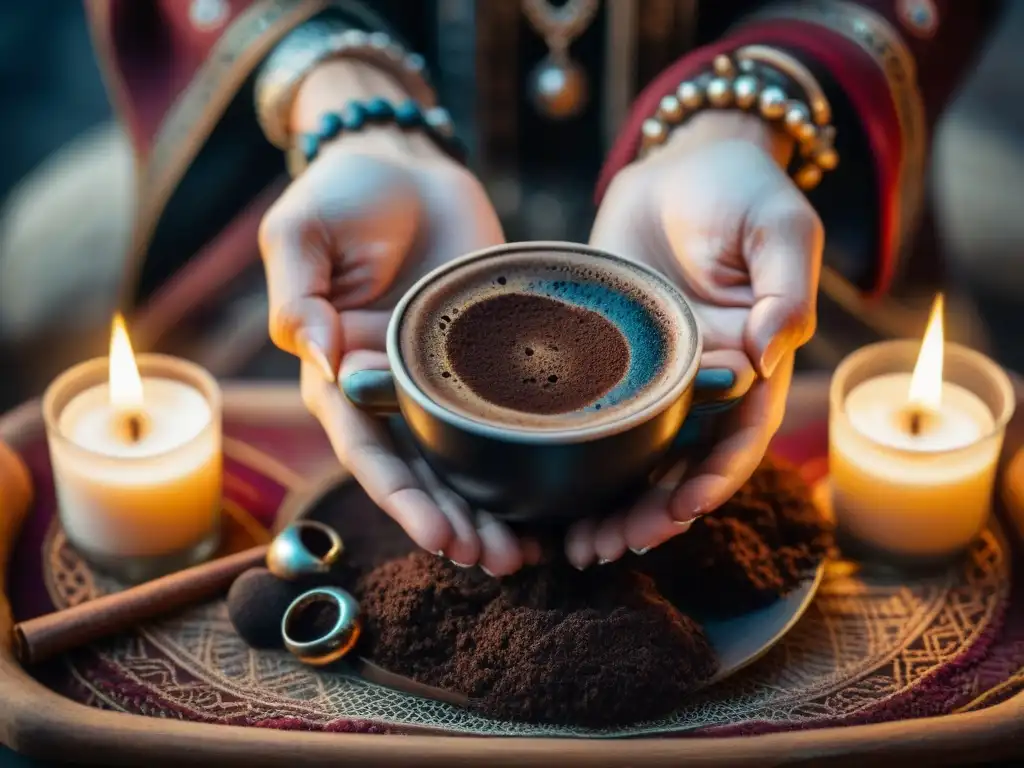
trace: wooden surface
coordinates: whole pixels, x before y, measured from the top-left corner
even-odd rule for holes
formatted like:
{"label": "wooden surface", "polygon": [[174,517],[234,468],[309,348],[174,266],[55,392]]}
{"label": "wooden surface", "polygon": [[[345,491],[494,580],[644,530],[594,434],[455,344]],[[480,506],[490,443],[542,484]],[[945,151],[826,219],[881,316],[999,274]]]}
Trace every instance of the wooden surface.
{"label": "wooden surface", "polygon": [[[1024,756],[1024,697],[1020,696],[985,710],[930,719],[739,738],[652,739],[615,741],[379,735],[293,732],[223,726],[140,717],[90,708],[59,696],[32,679],[15,661],[11,646],[9,605],[0,599],[0,740],[19,752],[44,760],[73,760],[104,765],[194,765],[259,767],[264,766],[444,766],[478,764],[496,768],[507,766],[622,766],[749,766],[802,765],[855,766],[964,765]],[[249,419],[272,420],[306,418],[295,390],[227,386],[225,393],[225,413],[244,413]],[[794,381],[786,427],[793,428],[825,415],[826,380],[819,377]],[[38,406],[30,404],[0,421],[0,438],[14,445],[39,431]],[[27,510],[7,503],[0,518],[0,564],[5,565]]]}

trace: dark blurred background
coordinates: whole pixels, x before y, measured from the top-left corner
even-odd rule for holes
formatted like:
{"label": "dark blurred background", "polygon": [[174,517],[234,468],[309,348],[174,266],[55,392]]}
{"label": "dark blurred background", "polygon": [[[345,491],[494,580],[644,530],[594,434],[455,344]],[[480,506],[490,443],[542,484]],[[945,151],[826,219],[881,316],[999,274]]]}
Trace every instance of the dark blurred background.
{"label": "dark blurred background", "polygon": [[[131,155],[111,113],[93,55],[81,4],[78,0],[37,0],[0,3],[0,141],[5,151],[0,180],[0,412],[41,391],[47,378],[32,369],[32,359],[43,359],[69,322],[82,318],[103,324],[109,319],[133,204]],[[1024,59],[1024,2],[1009,2],[1006,16],[940,127],[933,152],[932,189],[944,252],[967,302],[964,314],[985,327],[990,349],[1006,366],[1024,372],[1024,343],[1018,317],[1024,295]],[[837,350],[817,350],[822,365],[834,364]],[[955,305],[949,316],[950,325],[959,322]]]}

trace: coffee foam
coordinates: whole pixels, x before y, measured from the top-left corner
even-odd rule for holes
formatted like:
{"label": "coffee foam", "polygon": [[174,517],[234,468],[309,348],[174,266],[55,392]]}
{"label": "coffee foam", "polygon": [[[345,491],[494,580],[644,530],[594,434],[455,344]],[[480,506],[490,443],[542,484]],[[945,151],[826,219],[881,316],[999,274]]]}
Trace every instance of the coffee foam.
{"label": "coffee foam", "polygon": [[[461,265],[425,286],[406,306],[399,328],[400,353],[414,382],[431,399],[446,408],[474,420],[490,424],[544,430],[560,430],[609,424],[660,399],[682,377],[693,358],[697,343],[695,322],[676,290],[629,263],[613,259],[599,259],[585,252],[532,250],[521,252],[501,252]],[[455,376],[447,347],[447,331],[470,306],[490,298],[512,294],[533,294],[599,313],[617,328],[631,352],[627,372],[615,386],[585,407],[565,413],[535,414],[498,406],[475,393]]]}

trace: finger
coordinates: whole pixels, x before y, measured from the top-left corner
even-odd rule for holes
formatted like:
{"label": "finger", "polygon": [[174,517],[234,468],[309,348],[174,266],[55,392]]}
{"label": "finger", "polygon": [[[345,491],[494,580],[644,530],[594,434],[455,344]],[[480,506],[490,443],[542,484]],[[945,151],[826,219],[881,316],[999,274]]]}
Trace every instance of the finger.
{"label": "finger", "polygon": [[579,570],[583,570],[590,566],[596,559],[595,540],[596,524],[591,518],[576,522],[572,525],[567,533],[565,547],[565,554],[570,563]]}
{"label": "finger", "polygon": [[599,564],[607,564],[620,559],[627,550],[627,545],[624,532],[624,521],[622,515],[612,515],[598,522],[594,538],[594,549]]}
{"label": "finger", "polygon": [[410,465],[425,489],[435,501],[450,523],[454,536],[442,552],[453,564],[464,568],[476,565],[480,557],[481,545],[473,520],[473,514],[468,504],[456,493],[442,484],[425,460],[417,458],[410,461]]}
{"label": "finger", "polygon": [[692,522],[688,521],[681,523],[672,518],[669,508],[671,498],[688,469],[688,463],[685,459],[677,462],[640,498],[626,516],[623,529],[627,547],[636,554],[641,555],[671,538],[688,530]]}
{"label": "finger", "polygon": [[763,376],[770,376],[781,359],[804,343],[814,334],[816,316],[816,302],[824,237],[821,221],[805,197],[788,180],[752,213],[748,222],[744,248],[749,268],[755,301],[747,324],[746,335],[747,350]]}
{"label": "finger", "polygon": [[540,563],[543,557],[543,549],[540,543],[536,540],[532,538],[524,538],[520,540],[520,545],[523,556],[524,565],[536,565]]}
{"label": "finger", "polygon": [[337,312],[328,299],[331,287],[331,259],[329,253],[308,236],[306,223],[302,218],[281,213],[272,209],[260,229],[259,242],[267,280],[269,305],[269,331],[272,341],[280,348],[312,364],[325,380],[333,382],[342,354],[341,335]]}
{"label": "finger", "polygon": [[742,260],[736,243],[720,236],[717,232],[730,232],[734,227],[724,222],[716,227],[696,229],[689,224],[690,214],[685,211],[679,211],[670,198],[662,213],[662,223],[672,256],[686,274],[686,284],[689,292],[694,298],[722,307],[750,307],[754,299],[749,276]]}
{"label": "finger", "polygon": [[[340,461],[352,474],[376,505],[396,521],[418,546],[435,553],[443,552],[450,545],[455,533],[447,517],[424,489],[406,462],[395,450],[383,422],[366,415],[350,404],[337,387],[319,380],[310,385],[320,389],[312,395],[316,402],[316,413]],[[375,367],[386,361],[381,353],[354,353],[343,360],[342,371],[361,370]],[[304,378],[309,379],[307,364],[304,368]]]}
{"label": "finger", "polygon": [[359,350],[372,350],[385,351],[387,331],[392,312],[388,311],[374,310],[351,310],[340,313],[339,321],[343,350],[347,353]]}
{"label": "finger", "polygon": [[781,361],[770,379],[757,381],[737,408],[727,417],[723,426],[723,435],[716,443],[708,457],[698,465],[670,500],[670,516],[677,521],[691,520],[712,511],[732,497],[751,476],[764,457],[772,438],[781,424],[793,368],[793,354],[791,353]]}
{"label": "finger", "polygon": [[480,559],[480,567],[484,572],[496,577],[509,575],[519,570],[523,564],[523,554],[516,538],[507,526],[488,512],[480,510],[476,512],[475,523],[481,546]]}
{"label": "finger", "polygon": [[733,372],[735,379],[729,394],[739,395],[747,392],[753,384],[757,376],[748,356],[744,352],[734,349],[721,349],[702,352],[700,367],[704,369],[716,369],[727,368]]}

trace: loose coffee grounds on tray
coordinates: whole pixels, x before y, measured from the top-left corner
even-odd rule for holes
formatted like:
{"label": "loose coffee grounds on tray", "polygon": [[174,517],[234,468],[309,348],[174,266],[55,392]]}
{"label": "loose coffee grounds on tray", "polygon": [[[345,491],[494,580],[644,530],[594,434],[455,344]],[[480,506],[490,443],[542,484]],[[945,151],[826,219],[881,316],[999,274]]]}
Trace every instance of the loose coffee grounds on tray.
{"label": "loose coffee grounds on tray", "polygon": [[469,695],[472,708],[490,717],[523,721],[602,727],[656,717],[675,709],[688,692],[709,679],[717,669],[714,655],[699,625],[661,598],[650,579],[625,569],[579,572],[563,562],[527,569],[500,582],[474,569],[460,569],[428,553],[416,552],[375,569],[360,580],[355,589],[365,614],[362,648],[378,665],[427,684]]}
{"label": "loose coffee grounds on tray", "polygon": [[630,354],[626,340],[614,324],[596,312],[542,296],[523,294],[504,294],[485,299],[466,308],[454,321],[448,333],[447,356],[456,377],[478,396],[493,404],[533,414],[556,414],[572,412],[592,404],[616,385],[627,372]]}
{"label": "loose coffee grounds on tray", "polygon": [[633,566],[654,579],[662,593],[679,608],[707,617],[726,618],[767,606],[793,590],[817,568],[831,546],[831,530],[810,498],[809,490],[795,470],[772,461],[765,461],[748,482],[731,500],[711,514],[696,521],[687,533],[676,537],[632,562]]}
{"label": "loose coffee grounds on tray", "polygon": [[[644,555],[580,573],[557,559],[498,582],[476,569],[460,569],[431,554],[414,550],[402,532],[356,488],[336,494],[335,505],[321,519],[337,528],[346,541],[347,557],[333,577],[360,599],[365,629],[357,652],[394,673],[473,697],[473,706],[479,713],[503,719],[596,727],[604,727],[666,715],[678,707],[690,691],[714,674],[716,661],[699,624],[688,616],[730,616],[768,605],[794,589],[815,569],[830,545],[830,532],[810,500],[808,489],[792,469],[767,462],[729,503],[666,544]],[[269,574],[260,569],[228,595],[232,620],[242,616],[266,629],[280,625],[286,599],[270,600]]]}

